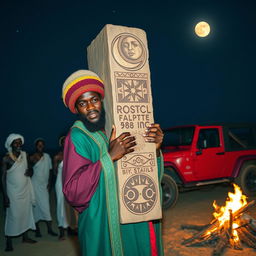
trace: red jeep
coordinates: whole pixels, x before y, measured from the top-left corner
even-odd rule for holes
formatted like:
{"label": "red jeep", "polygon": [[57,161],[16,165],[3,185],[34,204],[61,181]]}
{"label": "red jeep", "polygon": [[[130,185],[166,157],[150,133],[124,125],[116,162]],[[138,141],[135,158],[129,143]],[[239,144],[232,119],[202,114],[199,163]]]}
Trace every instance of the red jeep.
{"label": "red jeep", "polygon": [[178,196],[178,191],[185,189],[189,189],[211,184],[230,182],[236,182],[242,189],[244,194],[249,195],[256,195],[256,124],[235,124],[231,125],[225,124],[219,125],[191,125],[174,127],[164,130],[165,135],[162,149],[163,153],[165,170],[162,182],[163,192],[163,208],[166,209],[172,206],[176,203]]}

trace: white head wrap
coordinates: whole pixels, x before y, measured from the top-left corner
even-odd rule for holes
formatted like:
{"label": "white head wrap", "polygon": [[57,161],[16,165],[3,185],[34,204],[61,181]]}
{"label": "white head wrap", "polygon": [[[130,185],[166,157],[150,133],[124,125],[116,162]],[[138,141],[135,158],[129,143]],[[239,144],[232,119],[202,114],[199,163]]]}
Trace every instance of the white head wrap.
{"label": "white head wrap", "polygon": [[24,137],[22,135],[13,133],[9,135],[6,140],[5,145],[5,147],[9,153],[10,151],[11,153],[12,149],[11,145],[13,141],[17,139],[21,139],[22,140],[22,144],[24,144]]}

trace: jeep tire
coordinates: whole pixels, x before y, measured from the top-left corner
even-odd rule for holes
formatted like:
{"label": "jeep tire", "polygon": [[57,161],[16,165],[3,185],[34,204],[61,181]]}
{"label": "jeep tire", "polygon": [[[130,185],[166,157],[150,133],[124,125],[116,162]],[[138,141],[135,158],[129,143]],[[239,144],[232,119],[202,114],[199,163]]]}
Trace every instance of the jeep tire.
{"label": "jeep tire", "polygon": [[162,195],[163,201],[162,208],[165,210],[172,207],[176,204],[178,197],[178,189],[177,185],[173,179],[169,174],[165,173],[164,174],[161,182],[162,188]]}
{"label": "jeep tire", "polygon": [[244,193],[245,194],[248,196],[255,196],[256,194],[256,165],[251,163],[252,164],[247,164],[243,166],[238,177],[235,180],[236,183],[240,186]]}

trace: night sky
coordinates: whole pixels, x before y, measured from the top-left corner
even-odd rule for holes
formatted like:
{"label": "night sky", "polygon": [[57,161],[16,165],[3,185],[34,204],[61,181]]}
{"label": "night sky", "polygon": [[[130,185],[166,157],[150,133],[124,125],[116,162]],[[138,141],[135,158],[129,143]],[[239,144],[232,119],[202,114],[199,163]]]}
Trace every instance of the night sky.
{"label": "night sky", "polygon": [[[62,84],[71,73],[79,69],[87,69],[86,48],[106,24],[110,24],[141,28],[147,33],[155,120],[164,128],[175,125],[214,122],[255,122],[256,64],[256,1],[228,0],[196,1],[192,0],[182,1],[85,1],[1,1],[0,7],[1,47],[1,100],[0,151],[1,155],[5,153],[4,142],[9,133],[21,133],[25,138],[24,149],[30,153],[33,148],[33,142],[38,137],[43,137],[46,142],[46,151],[52,152],[58,149],[58,137],[66,133],[76,118],[63,104],[61,97]],[[205,38],[199,38],[194,33],[194,26],[201,20],[207,21],[211,27],[211,34]]]}

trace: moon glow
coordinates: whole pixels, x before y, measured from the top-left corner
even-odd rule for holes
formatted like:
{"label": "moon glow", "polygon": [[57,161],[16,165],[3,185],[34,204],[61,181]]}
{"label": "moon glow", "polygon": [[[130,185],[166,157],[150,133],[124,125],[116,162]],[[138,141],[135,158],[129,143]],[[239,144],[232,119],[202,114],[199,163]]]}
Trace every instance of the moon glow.
{"label": "moon glow", "polygon": [[195,27],[195,32],[197,36],[201,37],[205,37],[209,35],[210,31],[210,25],[206,22],[204,21],[200,21],[202,22],[197,23]]}

